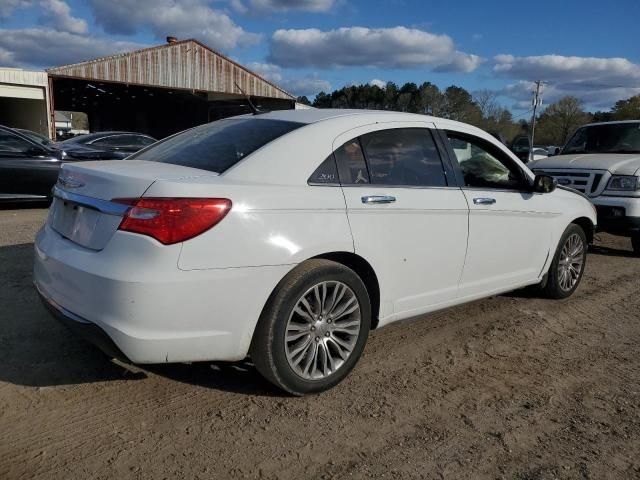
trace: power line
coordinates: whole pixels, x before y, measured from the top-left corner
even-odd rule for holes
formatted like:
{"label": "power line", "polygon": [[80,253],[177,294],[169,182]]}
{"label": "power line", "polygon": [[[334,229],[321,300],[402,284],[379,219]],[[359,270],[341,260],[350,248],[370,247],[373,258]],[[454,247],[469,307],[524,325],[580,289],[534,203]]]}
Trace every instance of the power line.
{"label": "power line", "polygon": [[533,110],[534,109],[530,109],[518,115],[514,116],[512,116],[512,119],[514,119],[522,117],[532,112]]}

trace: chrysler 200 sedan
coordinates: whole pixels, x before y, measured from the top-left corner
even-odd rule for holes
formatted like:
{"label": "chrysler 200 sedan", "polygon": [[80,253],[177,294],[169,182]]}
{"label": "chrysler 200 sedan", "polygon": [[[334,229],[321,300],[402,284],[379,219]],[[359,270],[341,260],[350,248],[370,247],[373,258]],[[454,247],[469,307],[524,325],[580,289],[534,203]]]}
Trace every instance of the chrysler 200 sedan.
{"label": "chrysler 200 sedan", "polygon": [[90,162],[63,165],[48,220],[36,237],[34,279],[42,300],[55,316],[111,353],[139,363],[243,360],[249,354],[259,372],[278,387],[297,395],[326,390],[344,379],[361,356],[370,331],[396,321],[534,284],[549,298],[566,298],[576,290],[582,277],[596,219],[592,205],[580,193],[556,186],[551,176],[536,176],[494,137],[474,127],[449,120],[403,113],[336,110],[299,110],[235,117],[197,127],[166,139],[120,162]]}

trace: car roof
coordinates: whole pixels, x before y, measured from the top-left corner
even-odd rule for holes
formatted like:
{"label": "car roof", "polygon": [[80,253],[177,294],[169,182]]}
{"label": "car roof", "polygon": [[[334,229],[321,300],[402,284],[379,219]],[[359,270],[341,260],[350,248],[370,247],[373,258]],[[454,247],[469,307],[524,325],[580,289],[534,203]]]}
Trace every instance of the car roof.
{"label": "car roof", "polygon": [[606,125],[621,124],[625,124],[640,123],[640,119],[636,120],[621,120],[617,121],[597,122],[591,123],[583,125],[583,127],[595,126]]}
{"label": "car roof", "polygon": [[323,109],[309,108],[311,109],[289,110],[277,110],[255,115],[242,115],[242,117],[254,116],[256,118],[289,121],[310,124],[339,117],[354,116],[365,116],[370,115],[396,117],[404,117],[408,121],[433,121],[437,119],[430,116],[393,111],[379,110],[347,109]]}

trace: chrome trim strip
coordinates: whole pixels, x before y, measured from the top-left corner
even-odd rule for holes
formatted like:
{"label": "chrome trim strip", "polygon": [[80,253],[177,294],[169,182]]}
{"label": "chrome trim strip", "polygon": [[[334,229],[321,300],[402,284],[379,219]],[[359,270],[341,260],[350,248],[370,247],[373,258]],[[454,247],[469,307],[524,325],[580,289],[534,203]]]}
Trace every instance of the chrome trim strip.
{"label": "chrome trim strip", "polygon": [[6,199],[10,200],[15,199],[47,199],[47,195],[22,194],[6,194],[0,193],[0,199],[4,200]]}
{"label": "chrome trim strip", "polygon": [[53,190],[53,196],[62,200],[97,210],[105,214],[117,216],[123,216],[131,206],[122,204],[118,204],[110,201],[89,197],[65,191],[54,185]]}
{"label": "chrome trim strip", "polygon": [[53,308],[58,311],[63,315],[68,318],[79,323],[86,324],[91,324],[93,323],[77,315],[61,306],[56,302],[45,295],[34,280],[34,285],[36,289],[42,300],[49,304]]}

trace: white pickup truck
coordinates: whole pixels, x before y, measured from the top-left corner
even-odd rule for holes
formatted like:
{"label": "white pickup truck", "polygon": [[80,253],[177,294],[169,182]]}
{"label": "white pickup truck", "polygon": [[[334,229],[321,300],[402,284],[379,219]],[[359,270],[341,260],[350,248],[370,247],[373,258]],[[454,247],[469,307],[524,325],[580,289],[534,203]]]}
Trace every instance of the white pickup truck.
{"label": "white pickup truck", "polygon": [[572,188],[586,195],[596,207],[598,214],[598,230],[631,238],[635,254],[640,256],[640,120],[588,124],[579,128],[561,151],[559,155],[533,162],[529,166],[537,174],[547,174],[556,178],[559,185]]}

